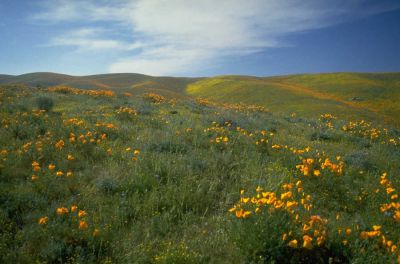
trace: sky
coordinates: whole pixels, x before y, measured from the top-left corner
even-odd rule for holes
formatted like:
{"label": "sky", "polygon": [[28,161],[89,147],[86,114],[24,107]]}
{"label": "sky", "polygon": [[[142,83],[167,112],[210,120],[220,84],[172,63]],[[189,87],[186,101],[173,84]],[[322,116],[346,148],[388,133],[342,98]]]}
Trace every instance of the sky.
{"label": "sky", "polygon": [[400,0],[217,0],[0,0],[0,73],[16,75],[33,72],[55,72],[76,75],[129,72],[160,76],[210,76],[230,74],[265,76],[299,73],[344,72],[389,72],[400,71]]}

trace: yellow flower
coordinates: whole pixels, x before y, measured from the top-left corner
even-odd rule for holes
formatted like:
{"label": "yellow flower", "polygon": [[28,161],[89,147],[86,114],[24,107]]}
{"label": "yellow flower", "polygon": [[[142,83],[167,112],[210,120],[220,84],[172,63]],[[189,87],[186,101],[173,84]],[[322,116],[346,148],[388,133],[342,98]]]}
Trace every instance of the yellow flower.
{"label": "yellow flower", "polygon": [[387,194],[389,194],[395,191],[395,189],[391,187],[388,187],[386,190]]}
{"label": "yellow flower", "polygon": [[79,218],[86,216],[88,214],[83,210],[79,210],[78,215]]}
{"label": "yellow flower", "polygon": [[293,208],[291,207],[297,206],[298,203],[295,201],[287,201],[286,206],[288,209]]}
{"label": "yellow flower", "polygon": [[246,211],[244,212],[242,217],[245,218],[249,217],[251,214],[251,212],[250,211]]}
{"label": "yellow flower", "polygon": [[352,232],[353,231],[349,228],[347,229],[346,230],[346,235],[350,235]]}
{"label": "yellow flower", "polygon": [[86,229],[88,226],[87,222],[83,220],[80,220],[79,223],[79,229],[84,230],[82,229]]}
{"label": "yellow flower", "polygon": [[49,218],[47,217],[41,217],[38,222],[40,225],[45,225],[47,222]]}
{"label": "yellow flower", "polygon": [[48,167],[49,170],[54,170],[56,166],[53,164],[49,164]]}
{"label": "yellow flower", "polygon": [[374,232],[375,231],[379,231],[381,228],[381,226],[375,225],[373,225]]}
{"label": "yellow flower", "polygon": [[298,244],[298,242],[295,238],[294,240],[291,240],[288,244],[289,246],[293,248],[297,248]]}
{"label": "yellow flower", "polygon": [[110,147],[108,150],[107,148],[107,153],[108,155],[112,155],[112,149]]}
{"label": "yellow flower", "polygon": [[55,145],[56,148],[60,150],[64,147],[65,144],[63,140],[59,140]]}
{"label": "yellow flower", "polygon": [[224,137],[223,140],[223,142],[227,143],[229,140],[229,138],[228,137]]}
{"label": "yellow flower", "polygon": [[228,211],[232,213],[236,211],[236,207],[233,207],[228,210]]}
{"label": "yellow flower", "polygon": [[73,173],[70,171],[68,171],[66,175],[68,177],[72,177]]}
{"label": "yellow flower", "polygon": [[313,174],[315,175],[313,176],[320,176],[321,172],[320,174],[320,170],[314,170]]}
{"label": "yellow flower", "polygon": [[391,253],[394,253],[396,251],[397,247],[396,245],[392,245],[391,248]]}
{"label": "yellow flower", "polygon": [[129,147],[124,150],[129,151],[132,149]]}
{"label": "yellow flower", "polygon": [[36,175],[32,175],[31,178],[32,181],[35,181],[39,179],[40,178]]}
{"label": "yellow flower", "polygon": [[288,192],[281,194],[281,200],[287,199],[292,197],[292,193],[293,192],[289,191]]}
{"label": "yellow flower", "polygon": [[251,198],[246,197],[248,198],[243,198],[242,196],[241,201],[243,203],[248,203],[250,199]]}
{"label": "yellow flower", "polygon": [[137,149],[134,150],[134,155],[139,155],[140,153],[141,152]]}
{"label": "yellow flower", "polygon": [[64,215],[68,213],[68,209],[64,207],[61,207],[56,209],[56,213],[59,215]]}
{"label": "yellow flower", "polygon": [[67,160],[71,161],[75,159],[71,154],[68,154],[67,156]]}
{"label": "yellow flower", "polygon": [[396,210],[395,213],[394,218],[396,221],[400,221],[400,211]]}
{"label": "yellow flower", "polygon": [[313,238],[307,235],[304,235],[303,238],[303,247],[308,249],[312,249],[312,245],[311,240],[312,242]]}
{"label": "yellow flower", "polygon": [[57,177],[61,177],[64,173],[61,171],[57,171],[56,174]]}

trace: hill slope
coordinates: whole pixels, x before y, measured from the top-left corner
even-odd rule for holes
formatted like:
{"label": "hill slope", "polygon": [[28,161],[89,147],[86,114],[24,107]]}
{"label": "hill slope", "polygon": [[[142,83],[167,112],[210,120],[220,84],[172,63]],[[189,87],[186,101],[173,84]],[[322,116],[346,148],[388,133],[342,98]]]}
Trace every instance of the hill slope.
{"label": "hill slope", "polygon": [[226,102],[240,102],[264,105],[273,111],[296,112],[306,116],[313,116],[317,113],[332,112],[343,118],[365,118],[369,120],[383,120],[400,125],[400,104],[398,100],[400,96],[400,73],[392,73],[373,74],[365,73],[333,73],[331,74],[310,74],[260,78],[252,77],[222,76],[198,81],[189,85],[187,91],[189,95],[211,98]]}

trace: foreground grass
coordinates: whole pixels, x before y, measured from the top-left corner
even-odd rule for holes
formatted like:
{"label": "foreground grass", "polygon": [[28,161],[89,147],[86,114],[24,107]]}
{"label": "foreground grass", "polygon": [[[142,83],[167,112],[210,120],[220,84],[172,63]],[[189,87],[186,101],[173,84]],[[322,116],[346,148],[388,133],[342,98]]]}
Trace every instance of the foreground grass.
{"label": "foreground grass", "polygon": [[[307,119],[295,114],[272,114],[261,107],[240,105],[221,105],[204,100],[173,100],[152,94],[144,96],[62,89],[30,89],[14,87],[1,87],[0,168],[0,259],[2,263],[286,263],[386,263],[396,261],[399,253],[400,235],[398,228],[400,216],[397,188],[400,169],[398,164],[400,136],[397,130],[381,128],[365,122],[350,123],[325,114],[319,119]],[[55,105],[51,111],[38,111],[37,102],[48,102],[49,98]]]}

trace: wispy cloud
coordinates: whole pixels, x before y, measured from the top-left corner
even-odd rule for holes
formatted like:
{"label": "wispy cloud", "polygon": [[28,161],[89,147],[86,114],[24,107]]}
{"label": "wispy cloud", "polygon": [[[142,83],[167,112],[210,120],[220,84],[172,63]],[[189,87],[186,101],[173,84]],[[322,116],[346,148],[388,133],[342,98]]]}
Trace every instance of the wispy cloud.
{"label": "wispy cloud", "polygon": [[124,42],[118,39],[107,38],[103,35],[109,30],[107,30],[100,28],[79,28],[74,30],[66,32],[61,35],[53,37],[47,45],[48,46],[69,46],[77,48],[77,51],[81,52],[92,51],[90,52],[109,49],[124,51],[128,51],[140,48],[144,45],[139,42],[131,43]]}
{"label": "wispy cloud", "polygon": [[40,3],[42,11],[33,15],[32,19],[55,23],[60,22],[83,21],[81,20],[92,21],[126,21],[126,17],[129,15],[129,11],[126,7],[128,1],[113,0],[115,1],[101,0],[45,0]]}
{"label": "wispy cloud", "polygon": [[382,12],[400,7],[400,3],[391,1],[349,0],[330,1],[326,0],[222,0],[218,1],[210,0],[195,1],[183,0],[157,0],[117,1],[106,0],[94,1],[61,0],[48,2],[44,11],[35,15],[35,19],[49,21],[55,23],[72,23],[77,21],[91,23],[100,21],[112,23],[113,30],[131,30],[131,43],[117,39],[102,38],[100,32],[80,32],[56,37],[51,40],[51,45],[67,45],[90,49],[117,49],[125,52],[108,67],[111,72],[138,72],[156,75],[185,74],[192,74],[197,70],[207,68],[226,56],[244,55],[269,48],[278,47],[285,44],[283,38],[291,34],[320,28],[358,17]]}

